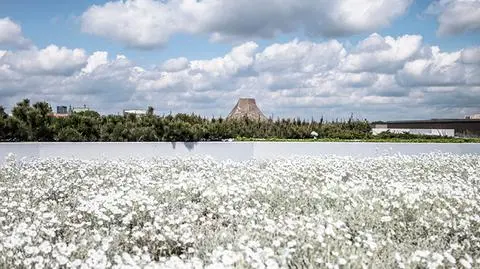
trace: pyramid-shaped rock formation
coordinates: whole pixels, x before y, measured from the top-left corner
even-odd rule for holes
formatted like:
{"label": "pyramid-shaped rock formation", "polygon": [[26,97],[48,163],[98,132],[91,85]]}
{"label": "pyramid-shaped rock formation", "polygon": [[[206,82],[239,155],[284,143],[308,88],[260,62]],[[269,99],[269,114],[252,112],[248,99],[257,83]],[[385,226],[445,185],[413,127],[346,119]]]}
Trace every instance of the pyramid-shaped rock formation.
{"label": "pyramid-shaped rock formation", "polygon": [[242,119],[246,117],[247,118],[251,120],[268,120],[258,107],[254,98],[240,98],[235,106],[228,116],[227,119]]}

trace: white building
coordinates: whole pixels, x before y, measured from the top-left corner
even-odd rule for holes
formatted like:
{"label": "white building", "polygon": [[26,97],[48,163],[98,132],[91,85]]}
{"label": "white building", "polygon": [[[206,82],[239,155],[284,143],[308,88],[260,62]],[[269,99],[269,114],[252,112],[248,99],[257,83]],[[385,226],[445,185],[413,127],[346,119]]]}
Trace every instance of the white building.
{"label": "white building", "polygon": [[123,110],[123,113],[126,117],[126,115],[131,114],[139,116],[142,116],[147,115],[147,110],[137,109],[126,109],[128,110]]}
{"label": "white building", "polygon": [[465,116],[465,119],[480,119],[480,114],[475,114],[471,115]]}
{"label": "white building", "polygon": [[422,135],[435,136],[454,137],[455,135],[455,130],[453,129],[417,129],[395,128],[387,128],[381,125],[382,129],[378,124],[375,129],[374,127],[372,130],[373,135],[377,135],[383,132],[385,132],[389,131],[390,133],[399,134],[408,133],[414,135]]}
{"label": "white building", "polygon": [[90,111],[90,109],[85,105],[82,107],[77,107],[71,108],[71,112],[73,113],[77,113]]}

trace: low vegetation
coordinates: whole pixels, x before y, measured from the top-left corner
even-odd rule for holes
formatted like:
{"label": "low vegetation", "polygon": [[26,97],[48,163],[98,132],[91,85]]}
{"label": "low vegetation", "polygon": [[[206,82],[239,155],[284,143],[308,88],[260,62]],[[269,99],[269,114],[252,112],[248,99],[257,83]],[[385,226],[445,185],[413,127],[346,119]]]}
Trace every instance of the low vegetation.
{"label": "low vegetation", "polygon": [[480,268],[480,262],[480,157],[476,155],[456,155],[431,154],[419,156],[397,156],[357,159],[350,157],[306,158],[241,162],[219,162],[209,159],[165,159],[108,161],[48,160],[29,162],[19,162],[10,157],[0,169],[0,268],[301,268]]}
{"label": "low vegetation", "polygon": [[311,138],[305,139],[283,139],[275,138],[263,139],[253,138],[237,137],[234,141],[255,142],[346,142],[359,143],[357,142],[367,143],[371,142],[372,143],[480,143],[480,138],[455,138],[449,137],[427,136],[416,135],[412,138],[404,138],[400,135],[397,137],[383,137],[380,135],[378,136],[368,136],[362,139],[351,139],[329,138],[323,138],[315,139]]}

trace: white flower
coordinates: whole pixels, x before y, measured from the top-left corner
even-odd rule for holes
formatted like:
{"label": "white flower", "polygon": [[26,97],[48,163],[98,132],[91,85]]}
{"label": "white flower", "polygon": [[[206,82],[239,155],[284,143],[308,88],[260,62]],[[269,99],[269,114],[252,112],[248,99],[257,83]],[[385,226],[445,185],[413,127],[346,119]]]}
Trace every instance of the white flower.
{"label": "white flower", "polygon": [[223,265],[230,266],[231,266],[236,262],[236,258],[230,253],[224,253],[222,256],[221,262],[222,260]]}
{"label": "white flower", "polygon": [[83,264],[82,260],[78,259],[76,259],[71,263],[72,267],[78,267],[82,265]]}
{"label": "white flower", "polygon": [[426,251],[422,250],[419,250],[415,252],[414,255],[422,258],[427,258],[429,256],[430,252],[425,250]]}
{"label": "white flower", "polygon": [[287,243],[287,247],[289,248],[293,248],[297,245],[296,241],[290,241]]}
{"label": "white flower", "polygon": [[221,263],[214,263],[212,264],[211,264],[205,267],[205,269],[223,269],[226,267]]}
{"label": "white flower", "polygon": [[325,234],[327,235],[331,235],[329,236],[335,237],[335,233],[333,229],[333,226],[329,224],[328,223],[325,229]]}
{"label": "white flower", "polygon": [[34,254],[32,255],[35,255],[39,253],[39,249],[36,247],[27,246],[23,249],[25,249],[25,253],[30,255]]}
{"label": "white flower", "polygon": [[268,259],[265,263],[266,268],[269,269],[276,269],[280,268],[277,262],[273,259]]}
{"label": "white flower", "polygon": [[52,250],[52,248],[49,242],[47,241],[45,241],[41,243],[39,247],[40,252],[47,254],[51,252]]}
{"label": "white flower", "polygon": [[392,217],[390,216],[385,216],[381,217],[380,221],[383,222],[388,222],[392,221]]}
{"label": "white flower", "polygon": [[459,262],[464,268],[468,269],[472,268],[471,264],[466,260],[462,258],[459,260]]}
{"label": "white flower", "polygon": [[[286,268],[289,263],[302,264],[301,258],[312,261],[311,267],[326,268],[340,268],[353,264],[359,268],[374,264],[381,268],[393,265],[407,269],[417,263],[428,268],[438,268],[443,266],[476,267],[480,260],[472,250],[478,243],[474,228],[479,219],[478,202],[472,196],[472,190],[480,180],[479,156],[430,154],[425,156],[386,156],[371,158],[333,157],[325,158],[293,158],[263,161],[254,160],[242,163],[197,159],[170,159],[80,162],[76,161],[54,160],[17,166],[13,169],[0,167],[0,178],[11,179],[0,185],[0,251],[13,267],[21,267],[54,268],[62,265],[74,268],[192,268]],[[465,237],[464,241],[447,246],[447,251],[434,242],[447,241],[446,236]],[[66,194],[63,199],[52,201],[43,197],[53,191]],[[426,248],[416,251],[410,248],[416,241]],[[428,234],[418,233],[418,229],[428,229]],[[346,175],[355,175],[346,180],[341,179]],[[453,255],[464,258],[457,261]],[[395,244],[400,239],[404,244]],[[42,200],[37,204],[31,201]]]}
{"label": "white flower", "polygon": [[449,253],[448,252],[444,252],[443,256],[451,263],[454,264],[456,263],[456,259]]}
{"label": "white flower", "polygon": [[60,255],[56,257],[56,259],[60,265],[64,265],[69,262],[68,258],[62,255]]}
{"label": "white flower", "polygon": [[347,264],[347,260],[346,260],[343,258],[339,258],[338,261],[339,266],[340,265],[344,265]]}
{"label": "white flower", "polygon": [[93,239],[95,242],[99,242],[102,241],[102,237],[97,233],[93,235]]}

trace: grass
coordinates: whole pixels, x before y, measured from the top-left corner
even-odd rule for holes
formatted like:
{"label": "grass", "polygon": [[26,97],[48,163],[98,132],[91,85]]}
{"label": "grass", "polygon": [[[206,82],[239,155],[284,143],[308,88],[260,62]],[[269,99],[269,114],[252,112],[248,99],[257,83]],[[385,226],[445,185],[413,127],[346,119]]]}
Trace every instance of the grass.
{"label": "grass", "polygon": [[236,141],[267,142],[354,142],[377,143],[480,143],[480,138],[462,138],[440,137],[428,137],[406,138],[386,138],[372,137],[361,139],[347,139],[337,138],[299,139],[289,139],[269,138],[265,139],[261,138],[250,138],[240,137],[235,139]]}

